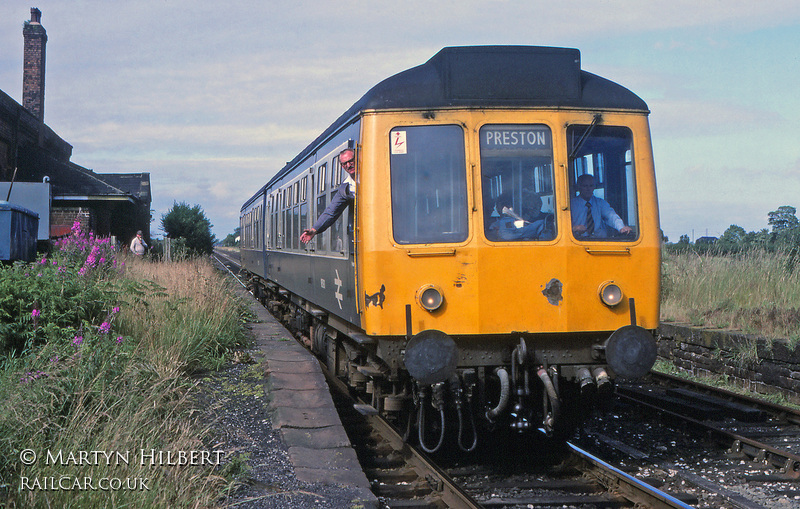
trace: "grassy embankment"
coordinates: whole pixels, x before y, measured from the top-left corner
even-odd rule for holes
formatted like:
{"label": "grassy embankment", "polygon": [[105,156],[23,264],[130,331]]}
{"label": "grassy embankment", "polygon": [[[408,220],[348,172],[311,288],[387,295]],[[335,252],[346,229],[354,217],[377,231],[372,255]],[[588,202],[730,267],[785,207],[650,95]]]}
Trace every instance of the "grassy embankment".
{"label": "grassy embankment", "polygon": [[800,267],[792,268],[787,253],[772,253],[756,250],[736,255],[715,256],[689,253],[677,254],[664,254],[662,269],[662,292],[661,321],[683,322],[702,327],[727,328],[771,338],[787,339],[792,349],[800,342]]}
{"label": "grassy embankment", "polygon": [[[243,306],[234,300],[227,284],[205,259],[175,263],[155,263],[114,254],[107,243],[77,232],[51,254],[32,264],[0,267],[0,497],[0,507],[209,507],[230,484],[223,471],[212,464],[218,457],[209,441],[209,431],[192,406],[196,383],[191,374],[220,366],[227,351],[245,342],[242,325]],[[209,451],[204,460],[198,452],[193,465],[167,465],[166,451],[172,451],[171,463],[180,463],[180,451]]]}
{"label": "grassy embankment", "polygon": [[[664,253],[662,268],[661,320],[665,322],[680,322],[699,327],[730,329],[766,338],[768,344],[774,341],[786,341],[788,349],[793,350],[800,344],[800,267],[794,267],[790,254],[781,252],[773,253],[757,250],[726,256],[689,253]],[[758,362],[756,339],[750,345],[744,344],[737,357],[742,362]],[[723,376],[706,376],[704,382],[743,393],[753,394],[731,383]],[[688,376],[663,359],[656,364],[656,370],[682,376]],[[784,396],[776,395],[764,398],[783,404],[789,404]]]}

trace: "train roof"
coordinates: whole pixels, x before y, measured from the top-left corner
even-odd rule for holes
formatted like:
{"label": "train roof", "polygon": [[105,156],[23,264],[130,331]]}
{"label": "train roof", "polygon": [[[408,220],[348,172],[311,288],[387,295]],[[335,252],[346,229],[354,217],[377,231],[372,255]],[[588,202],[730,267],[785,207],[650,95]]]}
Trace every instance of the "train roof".
{"label": "train roof", "polygon": [[358,111],[376,109],[426,109],[456,107],[568,107],[586,109],[624,109],[647,111],[645,102],[627,89],[611,81],[581,70],[579,49],[529,46],[479,46],[475,47],[446,47],[423,64],[395,75],[379,83],[366,93],[347,113],[353,114]]}
{"label": "train roof", "polygon": [[315,140],[275,175],[270,183],[282,177],[327,139],[355,119],[362,111],[385,110],[459,108],[547,107],[562,108],[631,110],[645,113],[649,111],[645,102],[631,91],[616,83],[588,72],[581,70],[579,49],[530,46],[469,46],[465,47],[445,47],[424,63],[383,80],[368,91]]}

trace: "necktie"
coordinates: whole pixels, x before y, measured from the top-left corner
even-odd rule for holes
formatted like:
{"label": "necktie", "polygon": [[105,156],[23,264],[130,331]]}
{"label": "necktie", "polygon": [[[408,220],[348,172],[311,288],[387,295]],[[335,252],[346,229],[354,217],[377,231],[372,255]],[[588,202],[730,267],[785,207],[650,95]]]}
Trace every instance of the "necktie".
{"label": "necktie", "polygon": [[586,234],[590,236],[593,232],[595,226],[592,214],[591,202],[587,201],[586,204],[587,210],[587,214],[585,223],[586,227]]}

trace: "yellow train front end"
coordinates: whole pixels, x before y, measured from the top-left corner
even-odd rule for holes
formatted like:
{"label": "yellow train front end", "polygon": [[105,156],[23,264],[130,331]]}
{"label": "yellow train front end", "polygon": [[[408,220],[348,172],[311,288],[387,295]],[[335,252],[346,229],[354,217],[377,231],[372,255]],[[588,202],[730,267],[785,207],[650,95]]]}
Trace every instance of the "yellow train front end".
{"label": "yellow train front end", "polygon": [[[454,376],[490,379],[487,419],[499,418],[510,404],[508,392],[531,395],[537,385],[550,411],[539,417],[544,428],[552,429],[563,412],[563,400],[605,390],[613,376],[638,377],[649,370],[656,357],[652,331],[657,327],[659,314],[660,235],[655,179],[646,111],[584,111],[565,108],[463,109],[412,111],[376,111],[363,114],[356,222],[358,290],[362,329],[377,341],[378,357],[407,371],[422,385],[442,384]],[[512,412],[511,425],[521,430],[541,424],[531,413]]]}

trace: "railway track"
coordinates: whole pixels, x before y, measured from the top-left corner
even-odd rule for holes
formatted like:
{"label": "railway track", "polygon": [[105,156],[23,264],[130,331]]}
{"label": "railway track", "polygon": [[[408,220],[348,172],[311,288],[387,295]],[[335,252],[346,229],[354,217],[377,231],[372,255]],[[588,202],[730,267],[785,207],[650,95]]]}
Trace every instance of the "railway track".
{"label": "railway track", "polygon": [[621,463],[636,464],[639,472],[656,477],[678,479],[701,492],[702,505],[706,507],[729,507],[750,509],[800,507],[800,457],[797,452],[800,447],[800,414],[795,410],[684,380],[652,373],[647,383],[622,384],[617,387],[618,401],[607,420],[588,426],[580,440],[582,444]]}
{"label": "railway track", "polygon": [[[494,465],[477,462],[464,466],[449,467],[437,462],[406,442],[397,430],[353,396],[349,388],[337,378],[328,378],[335,395],[334,399],[345,427],[375,494],[386,508],[423,507],[427,508],[554,507],[685,508],[693,507],[684,501],[630,475],[572,444],[566,444],[563,457],[558,465],[545,467],[529,457],[521,461],[538,472],[511,473],[497,470]],[[445,454],[444,463],[452,461]],[[689,501],[696,501],[695,497],[689,496]],[[533,456],[540,451],[530,450]]]}
{"label": "railway track", "polygon": [[666,418],[671,418],[685,426],[690,427],[714,440],[731,454],[772,467],[788,479],[800,479],[800,411],[761,400],[671,376],[653,373],[652,378],[660,383],[655,386],[621,386],[617,391],[620,397],[642,405],[646,405],[659,412]]}

